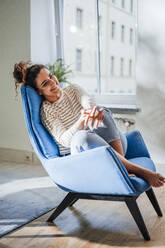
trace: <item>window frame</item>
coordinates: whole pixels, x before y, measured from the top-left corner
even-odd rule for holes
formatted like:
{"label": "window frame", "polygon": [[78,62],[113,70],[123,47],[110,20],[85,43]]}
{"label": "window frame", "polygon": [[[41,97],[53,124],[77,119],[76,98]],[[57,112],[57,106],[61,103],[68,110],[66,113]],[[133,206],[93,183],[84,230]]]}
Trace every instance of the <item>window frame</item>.
{"label": "window frame", "polygon": [[[97,55],[97,68],[98,72],[97,81],[97,86],[98,92],[96,93],[90,94],[95,97],[96,101],[97,104],[101,104],[107,106],[119,106],[123,106],[125,110],[126,109],[131,107],[132,105],[132,109],[136,109],[137,102],[136,101],[136,93],[110,93],[104,94],[106,93],[101,93],[101,75],[100,64],[98,61],[100,61],[100,34],[99,15],[100,17],[99,10],[99,0],[94,0],[96,1],[97,21],[97,38],[96,36],[97,42],[97,52],[96,50]],[[63,27],[62,29],[63,23],[63,13],[64,1],[66,0],[54,0],[55,10],[56,30],[56,41],[57,58],[61,58],[64,59],[64,54],[63,35]],[[134,33],[134,37],[136,37],[135,42],[136,43],[135,48],[135,62],[137,58],[137,24]],[[135,0],[136,2],[137,10],[138,8],[138,2],[139,1]],[[136,24],[137,22],[137,12],[136,14]],[[135,75],[135,81],[136,79],[136,73]],[[135,4],[134,2],[133,5]],[[137,89],[137,84],[136,87]]]}

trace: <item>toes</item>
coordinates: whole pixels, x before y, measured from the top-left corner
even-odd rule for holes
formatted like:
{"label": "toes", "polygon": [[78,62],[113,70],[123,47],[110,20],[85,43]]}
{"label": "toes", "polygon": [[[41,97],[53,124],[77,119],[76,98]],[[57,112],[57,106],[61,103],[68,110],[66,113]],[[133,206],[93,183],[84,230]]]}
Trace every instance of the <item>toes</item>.
{"label": "toes", "polygon": [[129,174],[130,177],[135,177],[135,174]]}
{"label": "toes", "polygon": [[158,187],[156,188],[163,186],[165,184],[163,182],[159,180],[160,181],[156,182],[154,187]]}
{"label": "toes", "polygon": [[162,186],[164,185],[164,182],[160,181],[159,185],[160,183],[160,186]]}
{"label": "toes", "polygon": [[159,178],[160,181],[164,183],[165,183],[165,177],[164,177],[160,174],[158,174]]}

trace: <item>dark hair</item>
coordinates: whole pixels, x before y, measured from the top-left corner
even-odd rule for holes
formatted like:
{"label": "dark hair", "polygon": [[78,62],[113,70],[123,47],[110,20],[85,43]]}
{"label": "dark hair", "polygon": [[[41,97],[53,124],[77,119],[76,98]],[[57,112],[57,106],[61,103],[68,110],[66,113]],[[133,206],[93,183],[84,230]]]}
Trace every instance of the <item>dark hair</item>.
{"label": "dark hair", "polygon": [[32,87],[36,90],[37,90],[36,83],[36,78],[38,74],[43,68],[48,68],[45,65],[41,64],[37,64],[31,65],[29,61],[27,62],[22,61],[20,62],[15,64],[14,67],[13,76],[15,80],[15,85],[16,95],[18,94],[17,90],[19,86],[23,84],[28,85]]}

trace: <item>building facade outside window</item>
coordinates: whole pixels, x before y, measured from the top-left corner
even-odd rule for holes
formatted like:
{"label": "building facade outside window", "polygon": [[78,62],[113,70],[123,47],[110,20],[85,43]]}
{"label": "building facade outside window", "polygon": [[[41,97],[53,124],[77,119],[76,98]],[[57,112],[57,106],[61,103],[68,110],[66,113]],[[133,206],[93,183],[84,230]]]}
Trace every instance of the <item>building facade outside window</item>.
{"label": "building facade outside window", "polygon": [[[125,94],[132,94],[136,95],[136,83],[134,71],[134,68],[136,60],[135,56],[136,54],[136,27],[137,19],[135,13],[136,4],[137,0],[134,0],[134,14],[130,13],[130,4],[125,5],[125,9],[121,8],[121,0],[117,2],[118,1],[103,0],[64,0],[64,24],[63,26],[64,62],[72,67],[73,73],[70,77],[70,82],[78,84],[86,89],[90,93],[94,94],[96,93],[101,95],[108,94],[121,94],[121,92]],[[82,11],[76,16],[79,16],[75,25],[75,14],[78,8]],[[96,11],[96,2],[98,1],[99,5],[99,12]],[[101,87],[101,92],[98,93],[98,81]],[[100,33],[96,33],[100,25]],[[135,62],[131,64],[130,60]],[[99,38],[99,47],[98,44],[98,36]],[[99,64],[100,66],[100,73],[99,70]],[[127,76],[131,74],[131,77]],[[111,99],[111,97],[106,99]],[[132,45],[130,46],[131,41]]]}

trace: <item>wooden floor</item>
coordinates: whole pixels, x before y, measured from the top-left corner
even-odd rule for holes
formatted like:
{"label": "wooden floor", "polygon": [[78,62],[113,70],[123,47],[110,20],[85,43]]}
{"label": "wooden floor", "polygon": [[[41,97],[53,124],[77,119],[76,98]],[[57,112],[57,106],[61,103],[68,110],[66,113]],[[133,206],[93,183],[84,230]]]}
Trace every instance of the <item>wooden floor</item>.
{"label": "wooden floor", "polygon": [[[91,248],[124,247],[124,248],[131,247],[150,247],[161,248],[165,247],[165,187],[154,189],[156,195],[163,213],[164,217],[157,217],[156,213],[145,194],[140,196],[137,201],[147,227],[151,237],[151,241],[144,241],[144,240],[126,206],[124,202],[93,201],[95,200],[80,200],[72,207],[68,208],[56,219],[54,224],[46,223],[47,219],[53,211],[46,214],[36,220],[9,234],[0,239],[0,248],[77,248]],[[165,171],[165,167],[161,169]]]}

